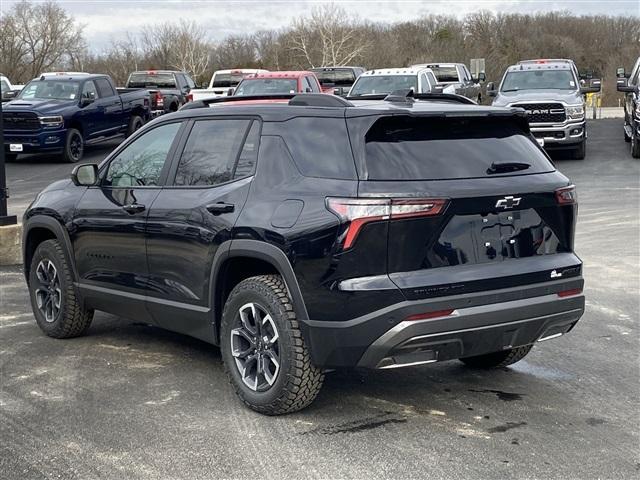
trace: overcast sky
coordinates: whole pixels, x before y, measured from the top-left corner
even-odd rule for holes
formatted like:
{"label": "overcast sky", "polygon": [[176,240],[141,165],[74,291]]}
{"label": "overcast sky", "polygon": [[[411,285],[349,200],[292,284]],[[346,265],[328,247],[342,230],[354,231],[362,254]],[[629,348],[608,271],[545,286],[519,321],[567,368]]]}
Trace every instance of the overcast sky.
{"label": "overcast sky", "polygon": [[[328,2],[299,0],[287,1],[232,0],[228,1],[214,0],[57,0],[81,24],[85,26],[84,33],[91,49],[101,51],[111,40],[129,32],[135,34],[139,25],[183,18],[201,23],[207,28],[212,39],[221,39],[230,34],[250,33],[258,30],[284,27],[295,17],[309,13],[313,7]],[[632,16],[640,16],[640,0],[575,0],[563,1],[541,0],[473,0],[441,0],[421,1],[417,0],[389,1],[348,0],[333,2],[340,4],[344,9],[365,19],[378,22],[393,22],[410,20],[426,14],[449,14],[460,16],[482,9],[498,13],[528,13],[566,10],[574,14],[602,14]],[[10,9],[17,0],[0,0],[0,13]]]}

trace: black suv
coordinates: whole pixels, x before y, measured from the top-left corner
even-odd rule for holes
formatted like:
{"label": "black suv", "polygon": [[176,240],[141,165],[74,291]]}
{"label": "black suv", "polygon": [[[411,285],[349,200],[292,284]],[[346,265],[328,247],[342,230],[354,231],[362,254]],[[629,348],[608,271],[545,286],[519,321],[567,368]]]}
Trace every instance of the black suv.
{"label": "black suv", "polygon": [[468,99],[447,95],[423,95],[420,100],[389,95],[387,101],[351,103],[337,96],[304,94],[260,99],[229,97],[192,103],[182,110],[149,123],[121,145],[99,165],[78,165],[69,180],[55,182],[39,194],[24,216],[24,265],[36,321],[45,334],[61,339],[86,333],[96,309],[188,334],[220,347],[228,376],[240,398],[251,408],[270,415],[291,412],[309,405],[319,393],[325,370],[343,367],[394,368],[459,358],[470,367],[502,367],[522,359],[536,342],[560,336],[576,325],[584,310],[582,264],[573,251],[577,205],[574,186],[554,166],[532,136],[522,110],[468,105]]}

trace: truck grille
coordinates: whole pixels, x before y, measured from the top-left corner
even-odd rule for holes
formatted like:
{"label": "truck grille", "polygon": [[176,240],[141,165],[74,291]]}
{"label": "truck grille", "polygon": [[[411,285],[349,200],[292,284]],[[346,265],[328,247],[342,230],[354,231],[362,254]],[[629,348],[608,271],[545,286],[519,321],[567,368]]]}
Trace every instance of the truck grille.
{"label": "truck grille", "polygon": [[515,104],[512,106],[522,108],[526,111],[529,123],[557,123],[564,122],[566,118],[565,110],[563,105],[559,103],[523,103],[519,104]]}
{"label": "truck grille", "polygon": [[4,112],[3,115],[4,130],[40,130],[40,123],[37,114],[29,112]]}

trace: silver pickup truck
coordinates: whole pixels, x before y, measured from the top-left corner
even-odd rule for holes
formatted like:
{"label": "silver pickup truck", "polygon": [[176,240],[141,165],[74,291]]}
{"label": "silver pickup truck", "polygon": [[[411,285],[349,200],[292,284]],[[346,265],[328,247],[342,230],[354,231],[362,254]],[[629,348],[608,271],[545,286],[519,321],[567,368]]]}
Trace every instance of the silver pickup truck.
{"label": "silver pickup truck", "polygon": [[495,98],[492,105],[506,107],[522,107],[528,115],[531,132],[547,150],[560,149],[571,150],[574,159],[584,159],[586,154],[586,129],[584,101],[583,95],[587,93],[595,93],[600,91],[600,80],[591,78],[589,87],[578,78],[578,72],[573,61],[562,59],[552,60],[530,60],[508,67],[498,87],[492,82],[487,83],[487,94]]}

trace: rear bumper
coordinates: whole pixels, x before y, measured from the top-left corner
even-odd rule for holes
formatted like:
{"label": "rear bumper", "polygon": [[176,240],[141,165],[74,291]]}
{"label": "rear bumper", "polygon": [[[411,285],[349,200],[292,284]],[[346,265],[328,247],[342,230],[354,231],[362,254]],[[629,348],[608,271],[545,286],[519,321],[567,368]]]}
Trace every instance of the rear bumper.
{"label": "rear bumper", "polygon": [[583,119],[582,121],[559,124],[531,124],[530,128],[533,135],[539,139],[544,139],[544,147],[550,149],[573,148],[582,142],[586,137],[586,123]]}
{"label": "rear bumper", "polygon": [[[434,362],[484,354],[536,342],[567,333],[584,313],[585,298],[582,294],[559,298],[557,292],[577,289],[582,290],[584,282],[582,276],[527,286],[415,301],[407,301],[347,322],[326,322],[302,321],[305,338],[309,344],[315,365],[327,368],[345,367],[388,368]],[[406,320],[410,315],[452,309],[452,314],[423,320]]]}

